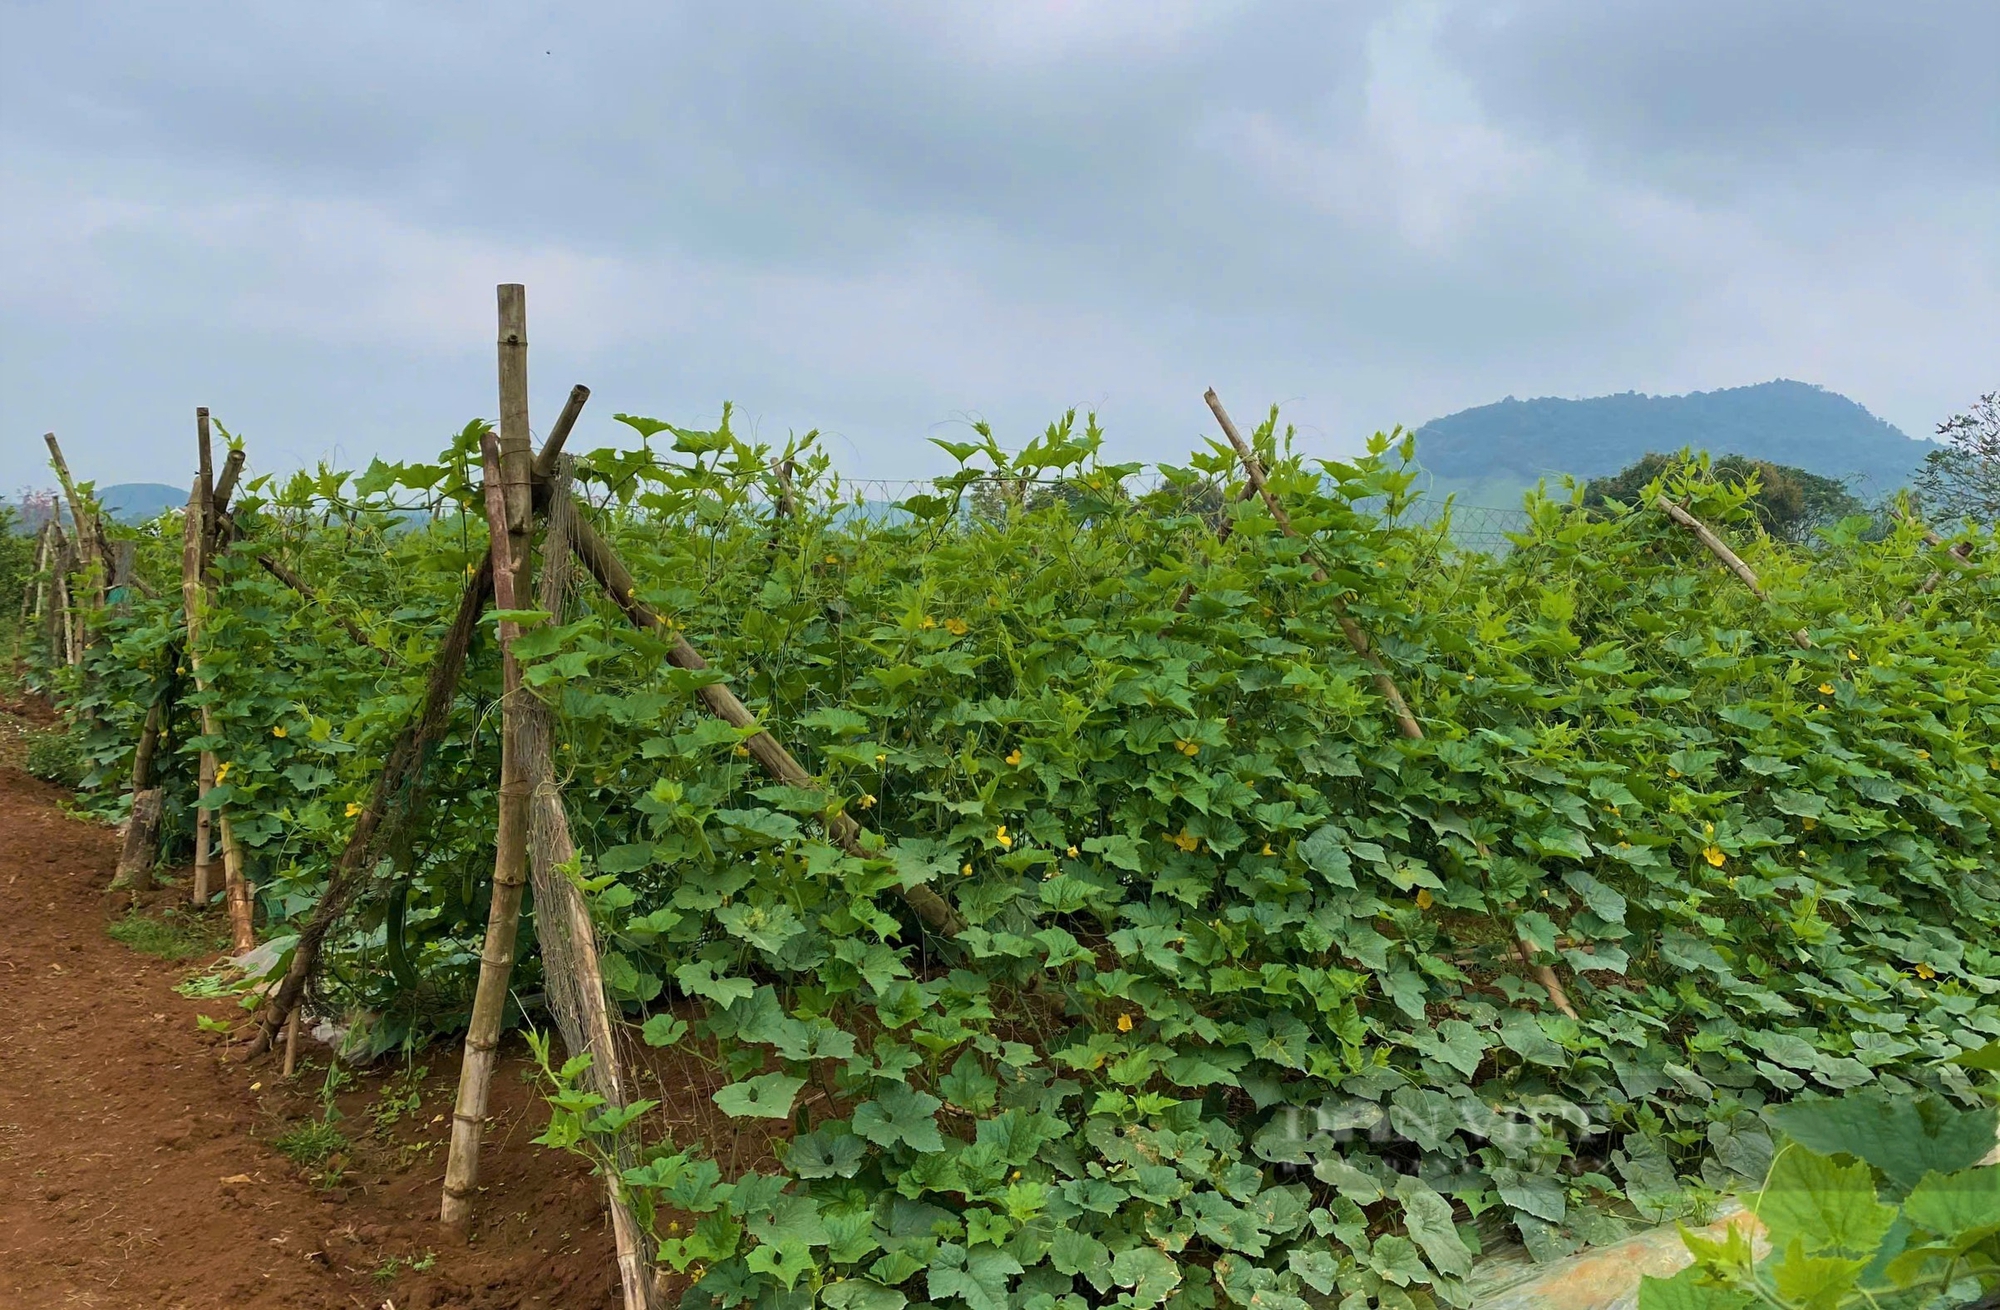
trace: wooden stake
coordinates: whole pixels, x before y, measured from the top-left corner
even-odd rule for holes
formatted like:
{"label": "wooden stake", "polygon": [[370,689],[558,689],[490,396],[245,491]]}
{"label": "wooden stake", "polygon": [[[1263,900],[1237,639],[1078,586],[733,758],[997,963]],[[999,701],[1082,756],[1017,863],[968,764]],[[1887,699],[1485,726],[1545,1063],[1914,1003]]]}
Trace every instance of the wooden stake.
{"label": "wooden stake", "polygon": [[282,1076],[288,1080],[295,1076],[299,1032],[301,1025],[302,1006],[294,1005],[285,1023],[285,1042],[282,1069]]}
{"label": "wooden stake", "polygon": [[122,851],[112,887],[130,890],[135,895],[152,889],[153,873],[163,802],[163,789],[152,787],[134,793]]}
{"label": "wooden stake", "polygon": [[461,594],[456,614],[428,674],[422,709],[390,749],[323,892],[299,937],[285,978],[260,1011],[258,1031],[246,1050],[246,1060],[264,1054],[303,995],[324,941],[372,870],[378,850],[392,848],[423,799],[422,769],[433,748],[443,738],[478,621],[494,591],[491,555],[483,556]]}
{"label": "wooden stake", "polygon": [[[575,543],[579,558],[636,628],[669,642],[668,662],[684,670],[699,671],[710,667],[681,634],[667,631],[664,619],[636,597],[637,584],[631,573],[589,522],[580,513],[576,516]],[[768,731],[758,731],[742,744],[774,779],[801,788],[818,789],[818,783]],[[900,890],[899,895],[932,931],[947,937],[956,936],[965,925],[947,900],[920,883]],[[757,726],[754,714],[722,683],[700,687],[696,693],[711,713],[734,727],[748,729]],[[824,819],[829,838],[849,854],[861,858],[872,858],[862,842],[863,829],[843,812]]]}
{"label": "wooden stake", "polygon": [[[441,1220],[448,1225],[463,1226],[470,1222],[477,1185],[480,1145],[514,957],[522,890],[527,881],[527,829],[530,789],[523,767],[522,722],[514,702],[523,694],[519,664],[511,651],[520,625],[503,617],[498,624],[503,656],[502,753],[493,886],[480,973],[465,1041],[443,1189]],[[499,440],[489,433],[483,441],[487,514],[493,559],[496,605],[503,611],[518,609],[517,579],[524,570],[512,554],[511,505],[502,470],[505,457]],[[502,384],[508,383],[506,338],[502,338]],[[503,417],[509,409],[503,392]]]}
{"label": "wooden stake", "polygon": [[[1673,520],[1691,532],[1704,547],[1734,573],[1759,600],[1769,604],[1770,598],[1753,570],[1715,533],[1683,507],[1661,494],[1655,504]],[[1795,645],[1801,649],[1812,649],[1810,635],[1801,627],[1790,634]]]}
{"label": "wooden stake", "polygon": [[[1364,631],[1346,612],[1343,604],[1336,598],[1333,605],[1336,620],[1350,646],[1373,670],[1373,681],[1389,706],[1401,734],[1407,739],[1422,740],[1424,735],[1385,664],[1373,649]],[[1205,392],[1205,399],[1245,469],[1246,479],[1262,498],[1285,536],[1295,539],[1299,537],[1282,505],[1267,484],[1265,472],[1255,452],[1242,437],[1222,406],[1216,392],[1211,388]],[[1313,581],[1324,582],[1327,578],[1326,570],[1315,559]]]}

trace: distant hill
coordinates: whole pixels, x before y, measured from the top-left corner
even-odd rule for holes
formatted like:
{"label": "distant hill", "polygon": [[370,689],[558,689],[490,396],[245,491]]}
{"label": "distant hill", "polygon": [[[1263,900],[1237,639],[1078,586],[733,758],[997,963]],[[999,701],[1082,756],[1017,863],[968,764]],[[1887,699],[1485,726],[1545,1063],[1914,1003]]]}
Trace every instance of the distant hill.
{"label": "distant hill", "polygon": [[190,490],[156,483],[132,483],[102,487],[97,490],[98,498],[112,517],[122,522],[141,522],[149,520],[166,510],[183,508],[188,500]]}
{"label": "distant hill", "polygon": [[[155,483],[129,483],[96,488],[96,497],[115,521],[131,524],[147,522],[166,510],[185,507],[189,490]],[[14,506],[17,512],[19,530],[31,532],[40,529],[40,517],[28,504],[25,499]],[[61,521],[67,525],[70,517],[64,505],[60,510]]]}
{"label": "distant hill", "polygon": [[1650,451],[1673,452],[1687,445],[1717,455],[1733,453],[1789,465],[1843,481],[1860,499],[1872,501],[1907,484],[1934,443],[1915,440],[1842,395],[1807,383],[1779,380],[1751,386],[1667,397],[1629,393],[1586,399],[1508,399],[1435,419],[1418,429],[1417,459],[1433,477],[1432,495],[1456,491],[1466,503],[1510,506],[1540,478],[1569,473],[1586,479],[1617,472]]}

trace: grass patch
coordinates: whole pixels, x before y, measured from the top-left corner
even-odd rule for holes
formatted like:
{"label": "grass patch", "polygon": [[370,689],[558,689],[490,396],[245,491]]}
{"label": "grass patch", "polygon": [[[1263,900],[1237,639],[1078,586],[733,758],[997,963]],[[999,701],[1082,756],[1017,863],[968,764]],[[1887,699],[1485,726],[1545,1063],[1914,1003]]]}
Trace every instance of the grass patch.
{"label": "grass patch", "polygon": [[179,962],[220,951],[227,939],[212,926],[193,916],[170,910],[156,915],[134,910],[108,926],[107,931],[111,938],[137,951],[171,962]]}
{"label": "grass patch", "polygon": [[300,1124],[273,1139],[272,1146],[296,1164],[306,1169],[318,1169],[349,1147],[349,1140],[333,1123],[315,1118]]}

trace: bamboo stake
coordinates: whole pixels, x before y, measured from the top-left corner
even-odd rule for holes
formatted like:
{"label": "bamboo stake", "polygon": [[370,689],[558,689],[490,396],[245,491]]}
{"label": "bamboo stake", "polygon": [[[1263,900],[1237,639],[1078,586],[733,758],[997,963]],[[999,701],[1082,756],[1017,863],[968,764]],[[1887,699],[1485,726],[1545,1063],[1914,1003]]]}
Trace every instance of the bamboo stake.
{"label": "bamboo stake", "polygon": [[429,672],[422,708],[391,748],[310,919],[301,930],[286,976],[260,1012],[259,1030],[247,1049],[245,1059],[264,1054],[301,1000],[327,934],[339,920],[373,866],[376,851],[389,847],[420,805],[423,794],[421,771],[430,751],[443,737],[479,618],[494,590],[491,555],[483,556],[461,594],[456,614]]}
{"label": "bamboo stake", "polygon": [[[465,1042],[451,1132],[440,1217],[447,1225],[464,1226],[470,1222],[477,1185],[479,1152],[513,963],[522,890],[527,880],[527,835],[529,784],[523,769],[522,720],[515,703],[522,694],[520,666],[511,649],[521,629],[513,619],[501,618],[498,629],[503,653],[502,752],[493,888],[480,972]],[[515,582],[523,570],[514,557],[509,518],[512,508],[502,471],[503,451],[500,441],[489,433],[482,442],[485,465],[485,493],[493,562],[496,605],[504,612],[519,608]],[[503,334],[503,386],[508,378]],[[503,420],[510,409],[503,394]]]}
{"label": "bamboo stake", "polygon": [[134,794],[120,858],[112,884],[113,889],[126,889],[136,895],[152,889],[154,864],[163,802],[163,788],[151,787]]}
{"label": "bamboo stake", "polygon": [[[1371,645],[1366,634],[1346,612],[1343,604],[1336,598],[1333,607],[1337,621],[1352,650],[1373,668],[1373,681],[1389,706],[1401,733],[1407,739],[1422,740],[1424,735],[1388,669]],[[1255,452],[1242,437],[1224,409],[1213,388],[1205,391],[1205,400],[1241,461],[1250,484],[1262,498],[1285,536],[1295,539],[1299,537],[1282,505],[1267,484],[1265,472]],[[1327,572],[1315,558],[1313,581],[1326,582]]]}
{"label": "bamboo stake", "polygon": [[294,1077],[296,1070],[298,1040],[301,1023],[301,1007],[293,1006],[285,1024],[285,1040],[282,1069],[282,1076],[288,1080]]}
{"label": "bamboo stake", "polygon": [[55,434],[50,431],[43,436],[51,455],[51,462],[70,508],[77,541],[81,566],[93,588],[94,607],[103,608],[105,591],[102,552],[102,530],[95,514],[88,512],[78,492]]}
{"label": "bamboo stake", "polygon": [[[1710,528],[1684,508],[1661,493],[1655,504],[1673,520],[1692,533],[1703,546],[1738,577],[1759,600],[1769,604],[1771,598],[1752,569]],[[1795,645],[1801,649],[1812,649],[1810,635],[1802,627],[1789,634]]]}
{"label": "bamboo stake", "polygon": [[590,393],[588,386],[577,384],[572,389],[561,413],[546,438],[542,448],[534,458],[533,475],[537,482],[545,481],[553,475],[556,463]]}
{"label": "bamboo stake", "polygon": [[[180,648],[199,690],[206,690],[196,654],[201,626],[203,591],[201,584],[204,530],[202,512],[204,500],[200,477],[195,478],[184,519],[182,561],[182,589],[185,630]],[[212,751],[201,751],[197,768],[197,806],[195,816],[195,844],[190,893],[192,902],[196,907],[206,905],[213,892],[211,871],[212,853],[212,813],[204,804],[217,768]],[[203,734],[211,733],[213,713],[205,707],[201,712]]]}
{"label": "bamboo stake", "polygon": [[215,483],[212,510],[219,524],[228,510],[229,503],[246,462],[246,452],[242,447],[230,449]]}
{"label": "bamboo stake", "polygon": [[[668,642],[667,662],[690,672],[706,670],[709,665],[681,634],[667,631],[664,618],[636,597],[637,581],[594,527],[579,514],[576,518],[575,543],[578,556],[635,627]],[[819,784],[768,731],[760,730],[742,743],[772,778],[799,788],[819,790]],[[946,899],[920,883],[900,890],[899,895],[931,930],[946,937],[956,936],[965,925]],[[725,685],[717,683],[698,688],[696,694],[712,714],[738,729],[756,728],[756,718]],[[823,818],[828,837],[845,852],[858,858],[873,858],[862,843],[863,829],[845,813],[833,813]]]}

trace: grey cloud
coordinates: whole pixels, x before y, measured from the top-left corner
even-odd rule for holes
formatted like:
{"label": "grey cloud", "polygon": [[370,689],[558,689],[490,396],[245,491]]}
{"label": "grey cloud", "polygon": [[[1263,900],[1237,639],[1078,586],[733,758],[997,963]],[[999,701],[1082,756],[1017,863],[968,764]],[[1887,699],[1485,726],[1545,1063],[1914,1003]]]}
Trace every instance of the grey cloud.
{"label": "grey cloud", "polygon": [[[1801,38],[1795,9],[1698,9],[1678,3],[1567,6],[1097,1],[983,7],[842,1],[751,5],[128,6],[111,26],[68,4],[16,4],[0,22],[0,233],[0,414],[12,429],[64,423],[115,451],[127,424],[232,393],[247,424],[301,459],[331,445],[415,454],[482,405],[492,282],[530,281],[538,386],[586,375],[612,407],[693,418],[733,396],[767,432],[818,425],[839,431],[863,471],[908,472],[923,434],[976,411],[1023,434],[1067,404],[1103,404],[1115,439],[1140,454],[1174,458],[1202,431],[1199,388],[1213,380],[1244,409],[1277,397],[1329,448],[1351,447],[1361,432],[1507,394],[1708,387],[1796,373],[1847,391],[1913,429],[1983,385],[2000,263],[1969,107],[1992,106],[1992,87],[1963,78],[1956,37],[1849,6]],[[9,441],[0,477],[34,476]]]}

